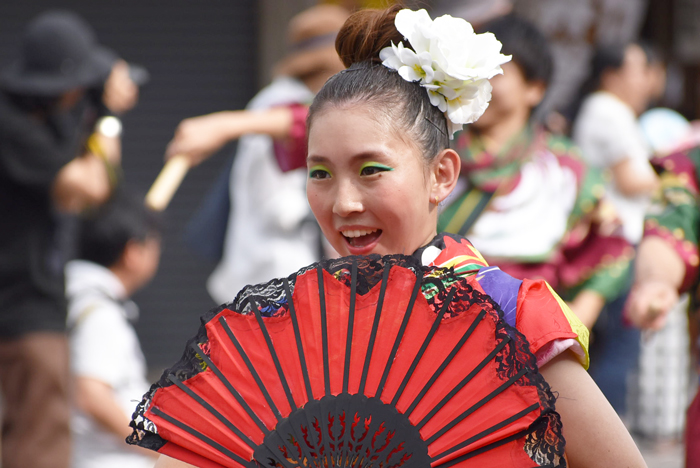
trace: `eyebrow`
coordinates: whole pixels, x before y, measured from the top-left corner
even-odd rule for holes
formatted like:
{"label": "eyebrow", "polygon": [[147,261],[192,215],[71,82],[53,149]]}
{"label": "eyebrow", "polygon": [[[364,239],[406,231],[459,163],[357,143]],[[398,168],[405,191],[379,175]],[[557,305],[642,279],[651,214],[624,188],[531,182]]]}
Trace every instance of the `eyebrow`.
{"label": "eyebrow", "polygon": [[[355,155],[350,158],[351,163],[358,161],[365,161],[380,158],[386,157],[384,152],[376,151],[366,151]],[[306,161],[310,164],[326,163],[330,161],[331,158],[319,155],[308,155]]]}

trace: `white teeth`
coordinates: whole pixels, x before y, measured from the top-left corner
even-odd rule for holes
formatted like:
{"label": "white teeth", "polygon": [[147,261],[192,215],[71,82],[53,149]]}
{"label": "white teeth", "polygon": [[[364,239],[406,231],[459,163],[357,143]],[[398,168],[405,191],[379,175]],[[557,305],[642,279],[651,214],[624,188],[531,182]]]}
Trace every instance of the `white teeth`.
{"label": "white teeth", "polygon": [[375,232],[379,229],[374,229],[370,230],[351,230],[341,231],[341,234],[346,237],[350,238],[354,238],[364,236]]}

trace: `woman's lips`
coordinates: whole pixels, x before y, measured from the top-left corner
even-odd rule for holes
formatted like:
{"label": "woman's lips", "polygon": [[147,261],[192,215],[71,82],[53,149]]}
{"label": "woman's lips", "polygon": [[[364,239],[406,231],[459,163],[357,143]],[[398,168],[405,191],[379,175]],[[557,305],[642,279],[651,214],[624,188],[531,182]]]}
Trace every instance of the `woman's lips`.
{"label": "woman's lips", "polygon": [[346,243],[351,254],[356,255],[360,255],[370,253],[377,243],[383,231],[379,229],[347,229],[340,232]]}

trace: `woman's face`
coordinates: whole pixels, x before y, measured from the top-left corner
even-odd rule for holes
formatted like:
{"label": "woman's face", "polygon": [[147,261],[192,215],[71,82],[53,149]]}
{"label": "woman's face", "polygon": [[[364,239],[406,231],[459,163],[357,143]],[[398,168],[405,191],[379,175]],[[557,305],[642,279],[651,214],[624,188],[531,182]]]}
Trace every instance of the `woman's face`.
{"label": "woman's face", "polygon": [[312,210],[325,236],[340,255],[391,254],[410,254],[430,241],[436,234],[437,210],[432,197],[432,178],[419,148],[399,137],[388,118],[371,113],[371,107],[360,104],[341,107],[328,107],[315,116],[309,132],[307,196]]}

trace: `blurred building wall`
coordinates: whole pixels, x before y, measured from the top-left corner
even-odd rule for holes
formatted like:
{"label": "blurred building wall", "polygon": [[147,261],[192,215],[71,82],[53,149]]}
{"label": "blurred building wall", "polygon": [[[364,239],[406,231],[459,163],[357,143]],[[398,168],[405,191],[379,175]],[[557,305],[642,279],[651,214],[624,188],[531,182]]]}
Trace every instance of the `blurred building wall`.
{"label": "blurred building wall", "polygon": [[644,22],[648,0],[517,0],[514,4],[514,11],[535,23],[550,40],[555,58],[555,75],[543,107],[562,109],[573,99],[588,73],[588,64],[597,43],[625,43],[637,38]]}
{"label": "blurred building wall", "polygon": [[286,42],[287,25],[292,16],[320,2],[316,0],[258,0],[259,20],[259,43],[258,47],[260,59],[259,64],[259,86],[262,87],[271,81],[274,64],[284,56],[287,51]]}

